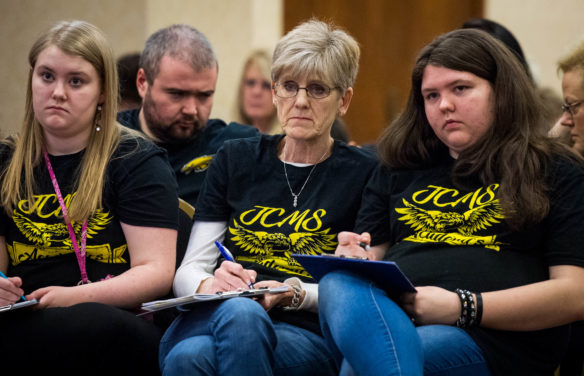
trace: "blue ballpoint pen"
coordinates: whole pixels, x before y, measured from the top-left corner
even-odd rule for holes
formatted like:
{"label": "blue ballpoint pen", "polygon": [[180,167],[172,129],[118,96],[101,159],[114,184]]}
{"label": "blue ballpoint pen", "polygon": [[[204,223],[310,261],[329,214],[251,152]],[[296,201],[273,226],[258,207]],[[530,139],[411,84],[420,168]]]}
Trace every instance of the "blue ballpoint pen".
{"label": "blue ballpoint pen", "polygon": [[[217,241],[215,241],[215,245],[226,260],[232,262],[236,262],[233,256],[230,252],[221,242]],[[249,283],[248,285],[250,289],[253,289],[253,283]]]}
{"label": "blue ballpoint pen", "polygon": [[[0,273],[0,277],[7,279],[8,278],[1,270]],[[24,301],[28,301],[27,300],[24,295],[21,295],[21,299]]]}

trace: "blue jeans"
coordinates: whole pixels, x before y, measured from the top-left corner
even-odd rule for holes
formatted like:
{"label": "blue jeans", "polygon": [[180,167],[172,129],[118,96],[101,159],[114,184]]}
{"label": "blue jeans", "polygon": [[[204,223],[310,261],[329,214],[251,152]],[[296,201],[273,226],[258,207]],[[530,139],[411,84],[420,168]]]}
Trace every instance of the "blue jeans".
{"label": "blue jeans", "polygon": [[323,338],[313,332],[282,322],[273,322],[261,305],[249,298],[232,298],[219,303],[203,303],[191,311],[182,313],[169,327],[160,344],[159,362],[163,375],[292,375],[335,375],[337,371],[334,359]]}
{"label": "blue jeans", "polygon": [[454,326],[434,325],[415,327],[409,318],[399,306],[388,297],[386,293],[364,277],[344,271],[328,273],[319,283],[319,309],[321,326],[323,334],[335,356],[337,362],[341,367],[341,375],[417,375],[450,376],[461,375],[486,376],[491,375],[481,350],[465,331]]}

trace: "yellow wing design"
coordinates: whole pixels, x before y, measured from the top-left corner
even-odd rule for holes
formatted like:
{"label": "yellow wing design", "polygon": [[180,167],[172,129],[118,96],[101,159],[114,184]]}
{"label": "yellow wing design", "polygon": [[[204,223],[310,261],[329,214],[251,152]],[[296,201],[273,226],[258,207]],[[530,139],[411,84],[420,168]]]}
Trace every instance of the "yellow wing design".
{"label": "yellow wing design", "polygon": [[314,255],[323,253],[329,251],[334,251],[338,242],[335,241],[335,235],[328,234],[330,228],[322,231],[311,233],[312,232],[293,233],[289,235],[291,242],[293,253],[304,254],[310,254]]}
{"label": "yellow wing design", "polygon": [[252,254],[266,254],[265,239],[269,234],[266,232],[256,231],[258,232],[251,231],[242,227],[234,220],[234,227],[229,227],[229,231],[233,236],[231,240],[238,246],[243,250],[248,252]]}
{"label": "yellow wing design", "polygon": [[204,156],[198,157],[192,160],[187,163],[181,168],[181,172],[187,174],[194,172],[200,172],[205,171],[208,167],[212,159],[213,155],[206,155]]}
{"label": "yellow wing design", "polygon": [[397,220],[406,221],[406,224],[416,231],[436,231],[437,219],[443,214],[438,211],[428,211],[409,203],[409,202],[402,198],[403,203],[406,207],[402,208],[395,208],[396,212],[404,215]]}
{"label": "yellow wing design", "polygon": [[57,238],[68,233],[64,223],[51,224],[47,224],[40,222],[34,222],[25,216],[17,212],[14,212],[13,219],[16,225],[23,235],[30,241],[37,245],[42,245],[47,247],[51,245],[53,237]]}
{"label": "yellow wing design", "polygon": [[[105,229],[105,226],[111,222],[112,218],[109,214],[109,212],[104,212],[100,209],[97,209],[95,213],[90,217],[88,221],[87,232],[87,237],[90,238],[98,233],[98,231]],[[77,223],[77,222],[72,225],[76,234],[80,234],[82,227],[82,223]]]}
{"label": "yellow wing design", "polygon": [[483,230],[496,223],[500,223],[499,219],[504,219],[504,215],[502,213],[502,209],[498,200],[494,200],[486,204],[469,210],[464,213],[464,225],[460,226],[458,230],[461,234],[470,235],[480,230]]}

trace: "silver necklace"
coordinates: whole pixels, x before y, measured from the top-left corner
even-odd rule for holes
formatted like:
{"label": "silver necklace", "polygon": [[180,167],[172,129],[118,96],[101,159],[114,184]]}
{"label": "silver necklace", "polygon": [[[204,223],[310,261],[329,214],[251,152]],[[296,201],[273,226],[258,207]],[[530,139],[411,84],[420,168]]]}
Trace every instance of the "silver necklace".
{"label": "silver necklace", "polygon": [[[325,152],[321,157],[314,165],[310,171],[308,175],[299,192],[296,194],[293,192],[291,187],[287,173],[286,165],[287,163],[282,160],[282,162],[284,166],[285,177],[291,194],[293,198],[293,206],[297,208],[297,204],[298,198],[302,192],[307,183],[309,179],[316,167],[324,158],[328,153],[329,152],[328,147]],[[285,145],[284,148],[286,147]]]}

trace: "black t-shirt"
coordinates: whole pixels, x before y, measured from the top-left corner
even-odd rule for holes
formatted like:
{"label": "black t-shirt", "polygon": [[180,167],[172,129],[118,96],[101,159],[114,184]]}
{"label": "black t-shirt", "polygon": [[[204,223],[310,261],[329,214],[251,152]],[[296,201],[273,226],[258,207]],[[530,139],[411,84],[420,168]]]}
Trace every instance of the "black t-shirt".
{"label": "black t-shirt", "polygon": [[[97,281],[109,275],[119,275],[130,268],[130,258],[125,238],[120,223],[132,225],[176,229],[178,220],[178,203],[176,183],[163,149],[143,138],[129,138],[123,140],[109,162],[103,196],[103,208],[95,212],[88,222],[86,254],[86,266],[89,280]],[[21,200],[10,218],[0,207],[0,235],[5,237],[9,260],[8,275],[23,278],[23,288],[27,294],[41,287],[53,285],[72,286],[80,281],[80,269],[44,159],[35,170],[35,179],[37,186],[34,197],[36,206]],[[75,154],[49,157],[64,200],[67,206],[75,192],[73,186],[84,151]],[[2,171],[6,166],[12,152],[3,144],[0,148],[0,164]],[[73,224],[78,242],[81,238],[81,222]]]}
{"label": "black t-shirt", "polygon": [[[225,246],[232,251],[236,260],[246,268],[258,271],[258,280],[268,279],[281,281],[294,275],[308,282],[314,281],[291,255],[295,253],[317,254],[334,252],[337,244],[337,232],[352,229],[361,201],[361,192],[376,163],[371,155],[336,140],[330,158],[316,165],[298,198],[298,206],[293,208],[293,200],[285,175],[282,161],[277,156],[277,147],[283,136],[279,135],[269,136],[263,135],[259,137],[226,142],[213,161],[197,203],[195,219],[205,221],[226,221],[228,226],[225,236]],[[286,168],[292,191],[297,195],[314,166],[298,167],[288,164]]]}
{"label": "black t-shirt", "polygon": [[[523,231],[512,231],[506,224],[497,196],[499,184],[484,186],[475,183],[474,188],[462,191],[453,186],[450,176],[453,159],[447,159],[439,167],[423,170],[392,170],[382,165],[376,170],[364,192],[363,201],[355,229],[359,233],[365,231],[371,232],[373,245],[389,242],[390,246],[385,258],[396,262],[414,284],[439,286],[452,291],[457,288],[483,292],[505,289],[549,279],[548,266],[571,265],[584,266],[584,233],[581,229],[584,218],[584,176],[582,169],[562,159],[554,163],[547,180],[550,188],[551,210],[542,222]],[[555,369],[566,343],[567,326],[547,330],[528,332],[499,331],[480,328],[469,328],[468,332],[483,350],[493,374],[502,375],[531,375],[548,374]]]}
{"label": "black t-shirt", "polygon": [[[228,124],[218,119],[210,119],[197,137],[187,143],[173,144],[158,144],[168,151],[168,158],[176,176],[179,188],[179,197],[193,205],[195,204],[210,162],[216,152],[225,140],[250,137],[259,134],[254,127],[233,122]],[[141,132],[139,120],[139,109],[120,112],[117,120],[123,125]]]}

